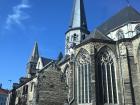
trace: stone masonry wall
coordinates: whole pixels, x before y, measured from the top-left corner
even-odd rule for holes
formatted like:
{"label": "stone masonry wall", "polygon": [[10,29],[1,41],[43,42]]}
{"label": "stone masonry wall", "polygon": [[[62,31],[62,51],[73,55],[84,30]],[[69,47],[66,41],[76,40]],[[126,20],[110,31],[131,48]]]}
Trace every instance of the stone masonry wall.
{"label": "stone masonry wall", "polygon": [[61,71],[56,69],[52,64],[50,67],[49,67],[45,70],[40,73],[38,79],[38,86],[37,101],[38,105],[63,105],[65,101],[67,98],[66,89],[66,85],[64,81],[61,81],[62,72]]}

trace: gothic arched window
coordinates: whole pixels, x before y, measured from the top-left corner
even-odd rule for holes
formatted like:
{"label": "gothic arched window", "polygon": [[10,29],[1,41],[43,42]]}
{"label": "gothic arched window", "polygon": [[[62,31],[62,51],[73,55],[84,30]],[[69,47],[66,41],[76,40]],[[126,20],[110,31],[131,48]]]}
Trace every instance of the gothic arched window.
{"label": "gothic arched window", "polygon": [[96,57],[97,69],[97,82],[98,98],[99,102],[101,105],[108,104],[116,104],[118,103],[117,88],[116,73],[115,61],[115,57],[111,50],[109,48],[105,47],[102,49],[101,49],[99,53],[98,53]]}
{"label": "gothic arched window", "polygon": [[124,34],[123,30],[118,30],[116,35],[117,35],[118,40],[123,39],[124,38]]}
{"label": "gothic arched window", "polygon": [[139,34],[140,34],[140,25],[138,25],[135,27],[136,35]]}
{"label": "gothic arched window", "polygon": [[77,77],[76,75],[77,87],[77,102],[78,104],[82,104],[91,103],[91,82],[90,73],[91,75],[90,70],[90,56],[88,52],[84,49],[81,49],[78,54],[76,58],[76,71]]}

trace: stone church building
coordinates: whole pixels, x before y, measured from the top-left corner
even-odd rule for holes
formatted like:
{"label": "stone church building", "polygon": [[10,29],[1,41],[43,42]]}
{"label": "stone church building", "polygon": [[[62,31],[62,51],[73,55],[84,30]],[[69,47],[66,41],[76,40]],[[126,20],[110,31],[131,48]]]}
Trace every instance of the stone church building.
{"label": "stone church building", "polygon": [[131,6],[127,6],[111,17],[91,32],[88,30],[83,0],[74,0],[71,22],[69,27],[66,32],[65,45],[65,55],[60,54],[57,60],[41,57],[39,54],[37,42],[35,45],[32,54],[28,63],[27,64],[27,73],[26,77],[21,77],[18,83],[14,83],[11,91],[7,100],[7,105],[140,105],[140,13],[135,9]]}

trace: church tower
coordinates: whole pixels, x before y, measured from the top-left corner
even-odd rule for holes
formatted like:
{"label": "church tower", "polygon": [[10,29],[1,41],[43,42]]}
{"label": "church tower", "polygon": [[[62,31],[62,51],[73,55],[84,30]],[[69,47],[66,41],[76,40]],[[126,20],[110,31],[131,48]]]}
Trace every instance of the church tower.
{"label": "church tower", "polygon": [[27,77],[29,78],[33,77],[36,73],[36,67],[39,57],[38,45],[37,42],[36,42],[33,49],[32,54],[30,58],[28,63],[27,64]]}
{"label": "church tower", "polygon": [[74,0],[74,2],[72,14],[70,25],[68,31],[66,32],[65,47],[65,54],[69,54],[68,55],[70,54],[70,48],[71,50],[73,46],[76,45],[80,44],[82,40],[86,39],[85,38],[89,33],[87,26],[86,17],[84,8],[84,4],[83,0]]}

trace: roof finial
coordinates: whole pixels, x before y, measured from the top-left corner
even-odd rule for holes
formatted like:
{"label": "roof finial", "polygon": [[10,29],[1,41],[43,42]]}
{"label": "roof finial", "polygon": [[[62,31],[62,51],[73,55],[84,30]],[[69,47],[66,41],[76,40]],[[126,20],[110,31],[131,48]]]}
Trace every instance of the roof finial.
{"label": "roof finial", "polygon": [[128,0],[126,0],[128,6],[130,6],[130,1]]}

